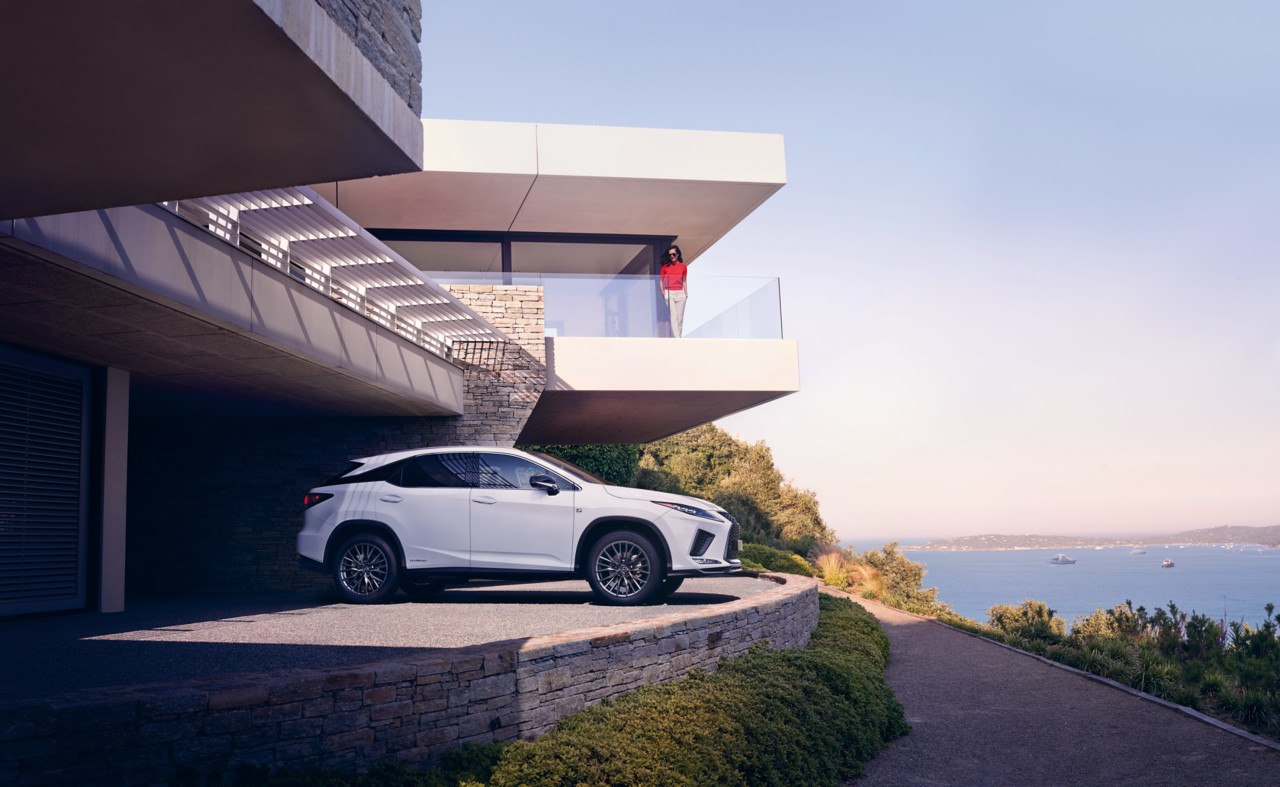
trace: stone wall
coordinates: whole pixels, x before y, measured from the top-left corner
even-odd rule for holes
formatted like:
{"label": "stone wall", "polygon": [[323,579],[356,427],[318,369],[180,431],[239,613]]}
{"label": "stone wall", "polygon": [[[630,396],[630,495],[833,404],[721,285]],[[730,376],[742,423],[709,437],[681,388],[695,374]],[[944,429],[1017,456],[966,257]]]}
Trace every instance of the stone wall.
{"label": "stone wall", "polygon": [[534,738],[571,713],[643,685],[673,680],[694,669],[713,670],[721,658],[738,655],[762,640],[779,649],[806,645],[818,620],[817,580],[792,576],[770,576],[780,587],[693,614],[675,613],[623,624],[442,652],[435,651],[354,667],[317,669],[183,685],[142,686],[64,699],[0,704],[0,783],[29,784],[76,781],[110,784],[167,782],[180,775],[222,774],[244,764],[272,767],[362,769],[386,759],[411,764],[429,763],[463,744]]}
{"label": "stone wall", "polygon": [[391,85],[398,95],[406,101],[415,113],[421,114],[421,92],[422,66],[420,49],[422,12],[419,0],[316,0],[342,31],[352,39],[359,50]]}
{"label": "stone wall", "polygon": [[507,335],[511,341],[507,343],[483,341],[454,341],[454,358],[466,371],[466,411],[456,425],[457,440],[463,444],[513,446],[546,385],[544,304],[542,288],[534,286],[446,285],[445,289]]}

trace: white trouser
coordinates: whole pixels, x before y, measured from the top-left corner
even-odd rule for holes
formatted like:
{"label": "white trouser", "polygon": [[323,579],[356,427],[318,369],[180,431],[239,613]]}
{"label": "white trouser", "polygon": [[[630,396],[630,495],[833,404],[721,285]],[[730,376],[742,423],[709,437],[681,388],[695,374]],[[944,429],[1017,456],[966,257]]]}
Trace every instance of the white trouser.
{"label": "white trouser", "polygon": [[667,290],[666,298],[670,316],[672,336],[679,339],[682,335],[682,330],[687,294],[687,290]]}

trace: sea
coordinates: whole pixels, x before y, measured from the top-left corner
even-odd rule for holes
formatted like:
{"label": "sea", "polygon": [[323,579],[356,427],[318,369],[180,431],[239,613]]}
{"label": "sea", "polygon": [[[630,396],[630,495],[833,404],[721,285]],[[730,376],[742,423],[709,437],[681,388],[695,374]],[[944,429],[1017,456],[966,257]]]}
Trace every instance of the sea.
{"label": "sea", "polygon": [[[988,621],[987,610],[995,604],[1018,604],[1027,598],[1045,602],[1070,627],[1077,617],[1087,615],[1100,608],[1109,609],[1128,600],[1150,612],[1174,602],[1181,611],[1202,613],[1216,620],[1245,622],[1257,628],[1266,618],[1265,604],[1274,603],[1280,612],[1280,550],[1253,545],[1185,546],[1146,545],[1146,554],[1131,554],[1133,547],[980,551],[943,551],[900,549],[910,560],[925,565],[924,587],[937,587],[939,598],[959,614],[984,623]],[[1077,561],[1069,565],[1056,565],[1048,562],[1060,553]],[[1173,560],[1173,568],[1161,568],[1164,559]]]}

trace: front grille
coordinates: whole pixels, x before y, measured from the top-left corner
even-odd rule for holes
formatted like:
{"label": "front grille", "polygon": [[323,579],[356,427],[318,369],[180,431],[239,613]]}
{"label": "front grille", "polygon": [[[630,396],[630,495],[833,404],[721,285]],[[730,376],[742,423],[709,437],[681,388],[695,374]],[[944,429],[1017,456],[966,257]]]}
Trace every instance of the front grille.
{"label": "front grille", "polygon": [[726,560],[730,560],[737,559],[739,555],[739,546],[741,534],[741,529],[739,523],[732,517],[726,513],[720,514],[731,523],[731,528],[728,536],[724,558]]}

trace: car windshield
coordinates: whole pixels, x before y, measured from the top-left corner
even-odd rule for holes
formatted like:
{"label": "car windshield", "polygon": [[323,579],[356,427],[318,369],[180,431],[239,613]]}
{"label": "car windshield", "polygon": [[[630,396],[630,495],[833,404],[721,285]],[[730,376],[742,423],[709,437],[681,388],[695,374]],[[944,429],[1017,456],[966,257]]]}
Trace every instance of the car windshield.
{"label": "car windshield", "polygon": [[530,454],[553,465],[562,471],[583,481],[596,484],[606,485],[610,482],[608,482],[573,464],[561,459],[546,454],[541,452],[531,451]]}

